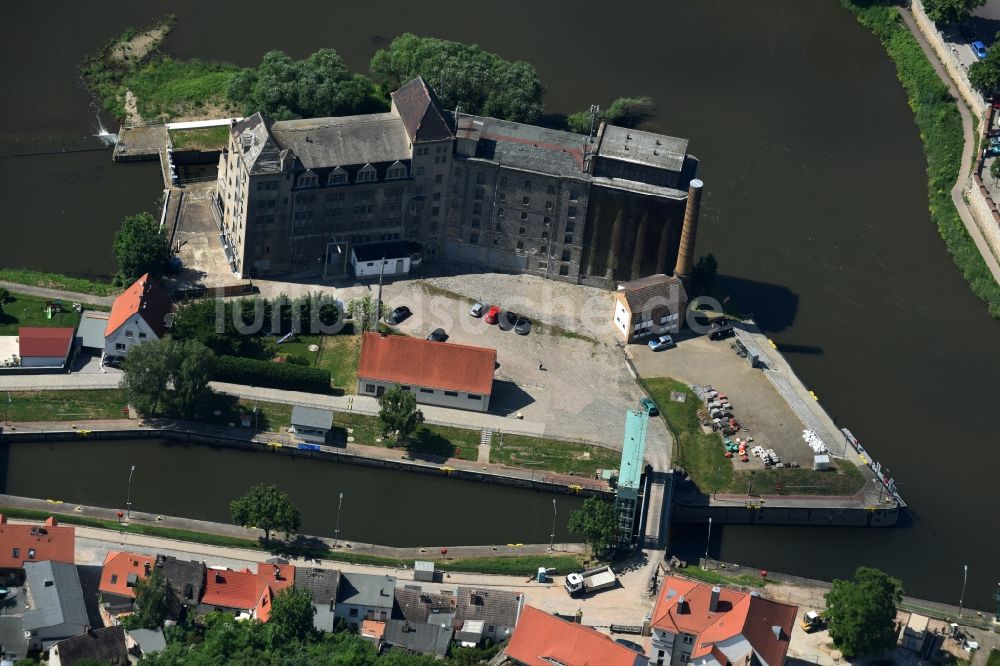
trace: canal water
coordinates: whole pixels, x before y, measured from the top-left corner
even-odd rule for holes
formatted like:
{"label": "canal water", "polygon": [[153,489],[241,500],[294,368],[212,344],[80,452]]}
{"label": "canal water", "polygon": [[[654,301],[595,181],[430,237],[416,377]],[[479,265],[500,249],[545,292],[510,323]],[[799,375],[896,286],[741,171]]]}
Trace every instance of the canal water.
{"label": "canal water", "polygon": [[132,510],[230,523],[229,502],[257,483],[275,484],[287,492],[302,514],[301,533],[332,538],[335,534],[339,493],[344,493],[339,536],[344,540],[404,547],[443,547],[465,545],[550,542],[553,522],[553,498],[556,502],[556,542],[580,542],[564,529],[570,512],[582,506],[582,497],[297,457],[271,452],[258,452],[164,440],[132,440],[4,443],[0,448],[0,493],[125,509],[131,465],[136,467],[131,488]]}
{"label": "canal water", "polygon": [[[0,113],[0,175],[8,213],[0,221],[0,263],[89,274],[113,271],[108,245],[122,215],[154,204],[161,184],[153,166],[111,165],[109,151],[45,157],[10,157],[30,148],[51,151],[100,144],[94,111],[76,79],[77,62],[115,33],[169,11],[180,19],[165,48],[176,57],[217,58],[248,66],[276,47],[300,58],[321,47],[334,46],[354,69],[363,70],[374,51],[404,31],[476,42],[487,49],[534,63],[548,88],[547,107],[552,112],[571,112],[624,95],[649,94],[659,107],[650,129],[689,138],[706,183],[699,251],[716,254],[729,292],[786,351],[795,369],[840,423],[847,425],[893,474],[912,509],[912,521],[894,530],[735,528],[713,531],[712,556],[756,566],[823,578],[849,575],[857,563],[878,566],[900,576],[911,594],[957,603],[963,563],[970,565],[966,604],[989,608],[996,584],[1000,537],[991,513],[996,500],[991,466],[1000,380],[1000,324],[990,319],[956,270],[927,214],[925,166],[919,136],[893,68],[880,45],[835,0],[687,1],[542,3],[519,0],[481,5],[472,13],[448,5],[417,13],[405,2],[300,4],[291,12],[273,12],[273,4],[247,0],[236,15],[223,3],[105,0],[95,3],[13,3],[0,29],[5,101]],[[678,528],[676,546],[691,555],[704,551],[705,528]],[[193,485],[181,473],[175,481],[194,504],[207,503],[215,484]],[[394,493],[431,480],[406,478],[393,485]],[[222,469],[239,476],[247,463],[236,457]],[[479,502],[489,488],[470,487],[467,502]]]}

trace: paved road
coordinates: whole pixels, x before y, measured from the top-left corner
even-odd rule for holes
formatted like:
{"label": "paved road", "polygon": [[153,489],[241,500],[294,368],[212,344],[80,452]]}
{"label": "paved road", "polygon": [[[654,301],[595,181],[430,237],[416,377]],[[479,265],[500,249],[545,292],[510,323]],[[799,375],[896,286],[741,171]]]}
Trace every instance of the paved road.
{"label": "paved road", "polygon": [[948,88],[950,94],[954,97],[962,119],[964,143],[959,176],[951,191],[951,197],[967,230],[996,281],[1000,284],[1000,267],[984,237],[963,195],[964,184],[968,181],[973,164],[973,155],[977,141],[972,116],[955,84],[922,33],[917,26],[909,9],[900,8],[899,11],[905,23],[922,49],[935,71]]}
{"label": "paved road", "polygon": [[114,297],[99,296],[33,286],[10,282],[0,280],[0,287],[6,288],[11,292],[51,299],[60,299],[66,301],[79,302],[110,307],[113,303]]}

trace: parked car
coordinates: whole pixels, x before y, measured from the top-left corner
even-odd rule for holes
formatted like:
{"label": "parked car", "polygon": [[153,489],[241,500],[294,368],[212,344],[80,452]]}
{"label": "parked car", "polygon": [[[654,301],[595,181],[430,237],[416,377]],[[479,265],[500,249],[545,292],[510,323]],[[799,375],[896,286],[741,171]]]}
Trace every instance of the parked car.
{"label": "parked car", "polygon": [[106,355],[103,360],[103,365],[114,368],[121,368],[124,362],[125,358],[121,356],[111,355]]}
{"label": "parked car", "polygon": [[397,325],[413,315],[411,311],[407,306],[399,306],[392,310],[386,319],[391,325]]}
{"label": "parked car", "polygon": [[671,336],[666,335],[653,338],[647,343],[650,349],[655,352],[662,351],[674,346],[675,344]]}
{"label": "parked car", "polygon": [[532,324],[528,319],[522,317],[517,320],[514,330],[519,335],[527,335],[530,333]]}
{"label": "parked car", "polygon": [[500,314],[498,324],[500,329],[506,331],[514,328],[520,318],[515,312],[505,311]]}
{"label": "parked car", "polygon": [[649,397],[643,397],[640,401],[640,405],[643,410],[650,416],[658,416],[659,414],[658,408],[655,402]]}
{"label": "parked car", "polygon": [[436,328],[432,333],[428,335],[427,340],[439,342],[443,342],[447,340],[448,336],[444,329],[440,328]]}
{"label": "parked car", "polygon": [[472,306],[470,312],[470,316],[479,318],[484,316],[489,308],[486,304],[478,302]]}
{"label": "parked car", "polygon": [[986,58],[988,52],[985,44],[981,41],[978,40],[971,43],[971,48],[976,57],[980,60],[982,60]]}
{"label": "parked car", "polygon": [[484,317],[485,323],[492,325],[498,323],[499,316],[501,311],[499,307],[495,306],[491,306],[488,311]]}

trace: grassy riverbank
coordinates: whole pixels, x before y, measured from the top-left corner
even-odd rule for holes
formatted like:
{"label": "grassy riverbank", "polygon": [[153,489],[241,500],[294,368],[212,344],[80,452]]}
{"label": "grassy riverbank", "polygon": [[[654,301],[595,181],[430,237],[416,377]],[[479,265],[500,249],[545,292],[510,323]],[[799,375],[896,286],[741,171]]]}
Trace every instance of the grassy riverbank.
{"label": "grassy riverbank", "polygon": [[123,410],[127,404],[122,392],[118,389],[102,389],[100,390],[72,390],[5,392],[3,402],[10,395],[10,403],[3,406],[11,421],[20,422],[103,420],[127,418]]}
{"label": "grassy riverbank", "polygon": [[975,294],[985,302],[991,315],[1000,319],[1000,288],[968,233],[950,196],[950,192],[959,176],[964,139],[961,118],[955,100],[937,74],[918,43],[903,23],[896,8],[885,0],[841,0],[841,4],[880,40],[896,66],[897,76],[907,94],[922,141],[927,162],[929,211],[952,257]]}
{"label": "grassy riverbank", "polygon": [[80,318],[79,314],[74,310],[69,303],[64,304],[64,312],[53,312],[50,319],[46,311],[49,300],[44,298],[11,293],[6,302],[2,303],[2,312],[0,312],[0,336],[18,336],[18,329],[22,327],[70,327],[75,328]]}
{"label": "grassy riverbank", "polygon": [[[50,516],[55,516],[60,523],[128,533],[228,548],[238,548],[325,559],[363,565],[413,568],[414,560],[384,557],[341,549],[334,551],[326,547],[305,549],[278,542],[265,546],[260,540],[153,525],[131,523],[125,526],[116,521],[72,514],[0,506],[0,512],[10,518],[43,521]],[[583,561],[582,556],[573,554],[557,555],[517,556],[500,556],[476,558],[432,558],[439,569],[446,571],[525,576],[536,574],[538,567],[554,568],[562,573],[579,569]]]}
{"label": "grassy riverbank", "polygon": [[0,268],[0,281],[5,281],[30,286],[60,290],[82,294],[101,296],[114,296],[121,290],[109,282],[100,282],[87,279],[70,277],[65,275],[20,269]]}
{"label": "grassy riverbank", "polygon": [[[723,456],[723,447],[720,436],[716,432],[703,433],[697,413],[703,402],[684,384],[670,378],[649,378],[643,380],[652,397],[659,407],[675,440],[673,463],[687,471],[703,493],[746,493],[750,488],[755,495],[775,494],[776,484],[795,489],[796,495],[844,496],[856,494],[865,484],[864,476],[856,466],[846,461],[837,461],[838,470],[818,472],[806,468],[734,471],[731,461]],[[679,403],[669,398],[673,391],[684,393],[687,397],[685,402]]]}

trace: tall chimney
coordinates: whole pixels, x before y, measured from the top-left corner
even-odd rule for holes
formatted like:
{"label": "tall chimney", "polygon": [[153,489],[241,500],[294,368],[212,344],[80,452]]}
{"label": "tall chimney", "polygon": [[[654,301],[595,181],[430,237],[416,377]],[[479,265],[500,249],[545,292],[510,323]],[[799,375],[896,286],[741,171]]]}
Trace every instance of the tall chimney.
{"label": "tall chimney", "polygon": [[692,179],[690,183],[684,217],[682,233],[680,241],[674,275],[686,281],[690,276],[693,268],[696,237],[703,183],[700,179]]}
{"label": "tall chimney", "polygon": [[718,608],[718,603],[721,591],[721,587],[716,586],[711,589],[711,593],[709,609],[710,612],[717,612]]}

